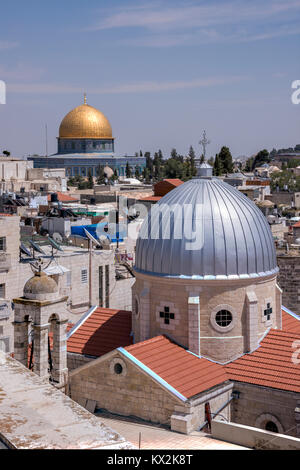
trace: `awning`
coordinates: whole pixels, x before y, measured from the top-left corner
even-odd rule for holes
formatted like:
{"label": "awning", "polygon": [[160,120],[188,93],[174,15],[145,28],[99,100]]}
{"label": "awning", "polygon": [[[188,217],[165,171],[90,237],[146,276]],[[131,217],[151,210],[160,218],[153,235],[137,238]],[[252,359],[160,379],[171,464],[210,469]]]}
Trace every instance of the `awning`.
{"label": "awning", "polygon": [[56,265],[50,266],[43,271],[48,275],[56,275],[54,274],[62,275],[65,273],[70,271],[71,270],[61,265],[57,264]]}

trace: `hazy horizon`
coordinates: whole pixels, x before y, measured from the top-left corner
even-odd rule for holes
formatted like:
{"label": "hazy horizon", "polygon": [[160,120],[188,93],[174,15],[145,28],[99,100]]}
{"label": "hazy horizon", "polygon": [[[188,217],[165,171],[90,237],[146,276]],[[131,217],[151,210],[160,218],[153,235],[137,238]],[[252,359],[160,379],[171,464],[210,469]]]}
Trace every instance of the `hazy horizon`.
{"label": "hazy horizon", "polygon": [[0,103],[0,150],[9,150],[13,156],[22,157],[31,154],[45,154],[45,124],[48,131],[48,154],[56,153],[56,139],[60,122],[69,111],[83,102],[83,92],[87,93],[88,104],[100,109],[110,121],[115,139],[115,154],[120,155],[131,155],[140,150],[154,152],[160,148],[166,158],[174,146],[180,154],[187,154],[190,145],[200,154],[199,141],[204,128],[211,143],[207,150],[207,156],[214,156],[224,144],[229,147],[234,157],[253,155],[262,149],[293,147],[300,142],[300,106],[291,103],[292,82],[300,78],[300,0],[267,0],[263,1],[228,0],[129,2],[114,0],[108,2],[92,0],[84,4],[78,0],[46,3],[32,0],[27,2],[13,1],[1,7],[2,23],[0,37],[0,77],[7,85],[6,105]]}

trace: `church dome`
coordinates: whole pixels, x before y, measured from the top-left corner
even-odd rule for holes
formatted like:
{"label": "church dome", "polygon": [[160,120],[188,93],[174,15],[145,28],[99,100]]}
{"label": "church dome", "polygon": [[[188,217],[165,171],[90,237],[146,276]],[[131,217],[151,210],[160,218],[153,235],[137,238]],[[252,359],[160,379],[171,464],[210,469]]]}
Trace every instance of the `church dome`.
{"label": "church dome", "polygon": [[87,138],[96,139],[112,139],[112,129],[108,120],[102,112],[87,104],[85,99],[84,104],[80,105],[69,112],[63,119],[60,125],[59,132],[59,138],[74,139],[78,138],[83,139]]}
{"label": "church dome", "polygon": [[141,273],[165,277],[189,279],[244,279],[269,275],[277,272],[276,254],[272,235],[269,225],[264,215],[249,198],[231,186],[216,178],[197,178],[188,181],[170,192],[154,205],[142,225],[137,242],[135,269],[137,273]]}
{"label": "church dome", "polygon": [[53,300],[57,297],[59,292],[57,283],[50,277],[42,271],[40,272],[36,272],[34,276],[27,281],[24,287],[23,294],[26,299],[37,300]]}

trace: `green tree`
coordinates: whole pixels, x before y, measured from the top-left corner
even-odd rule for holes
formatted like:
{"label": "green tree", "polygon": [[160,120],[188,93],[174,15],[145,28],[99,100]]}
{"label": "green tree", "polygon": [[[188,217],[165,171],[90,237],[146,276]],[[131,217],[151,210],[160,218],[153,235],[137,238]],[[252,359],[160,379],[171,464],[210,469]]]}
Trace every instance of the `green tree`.
{"label": "green tree", "polygon": [[127,160],[126,167],[126,176],[127,178],[131,178],[132,174],[132,171],[128,161]]}
{"label": "green tree", "polygon": [[218,155],[218,156],[222,170],[222,173],[231,173],[233,170],[233,161],[231,153],[228,147],[224,146],[221,149],[221,150]]}
{"label": "green tree", "polygon": [[140,170],[138,166],[136,164],[135,169],[135,178],[138,179],[139,179],[140,175]]}
{"label": "green tree", "polygon": [[143,173],[142,173],[145,183],[150,183],[150,173],[149,168],[145,167],[143,170]]}
{"label": "green tree", "polygon": [[92,189],[94,186],[94,182],[91,169],[89,169],[88,174],[88,180],[87,184],[88,182],[87,187],[88,189]]}
{"label": "green tree", "polygon": [[221,176],[223,171],[222,166],[220,160],[219,154],[216,154],[215,161],[214,159],[213,174],[215,176]]}
{"label": "green tree", "polygon": [[188,156],[189,156],[190,168],[190,172],[191,176],[196,176],[197,172],[197,170],[195,164],[195,159],[196,157],[195,152],[192,146],[190,146]]}
{"label": "green tree", "polygon": [[8,158],[11,154],[9,151],[5,150],[4,150],[3,153],[4,156],[5,154]]}
{"label": "green tree", "polygon": [[271,160],[268,150],[264,149],[264,150],[259,151],[254,158],[252,165],[252,171],[257,167],[258,167],[264,164],[265,163],[269,163]]}
{"label": "green tree", "polygon": [[97,168],[97,184],[104,184],[105,182],[104,166],[100,165]]}

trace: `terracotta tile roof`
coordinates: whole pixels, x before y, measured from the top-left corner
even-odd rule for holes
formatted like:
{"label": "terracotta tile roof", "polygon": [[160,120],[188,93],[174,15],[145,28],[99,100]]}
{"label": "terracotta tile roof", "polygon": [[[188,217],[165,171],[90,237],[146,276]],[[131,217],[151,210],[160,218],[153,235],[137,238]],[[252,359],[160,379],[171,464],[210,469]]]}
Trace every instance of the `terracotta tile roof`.
{"label": "terracotta tile roof", "polygon": [[165,181],[177,187],[178,186],[184,183],[183,182],[183,181],[179,179],[166,179],[162,180]]}
{"label": "terracotta tile roof", "polygon": [[282,311],[282,330],[293,333],[300,334],[300,316],[298,316],[292,312],[291,312],[287,309],[283,308]]}
{"label": "terracotta tile roof", "polygon": [[67,352],[82,354],[98,357],[103,355],[119,347],[123,347],[132,344],[131,327],[131,311],[102,308],[97,308],[67,340]]}
{"label": "terracotta tile roof", "polygon": [[270,331],[262,341],[258,349],[251,353],[247,354],[225,366],[226,371],[229,375],[231,380],[249,383],[272,388],[297,392],[300,392],[300,365],[293,363],[292,356],[296,349],[292,346],[295,340],[300,341],[300,334],[292,333],[281,330],[270,329]]}
{"label": "terracotta tile roof", "polygon": [[296,223],[292,225],[292,228],[297,227],[295,228],[300,228],[300,221],[296,222]]}
{"label": "terracotta tile roof", "polygon": [[[70,196],[67,194],[61,192],[57,192],[58,200],[60,202],[77,202],[78,200],[78,198],[73,198],[75,197]],[[51,200],[51,196],[49,193],[47,197],[48,202],[52,201]]]}
{"label": "terracotta tile roof", "polygon": [[141,201],[152,201],[156,202],[160,200],[163,197],[161,196],[148,196],[146,197],[138,199]]}
{"label": "terracotta tile roof", "polygon": [[141,362],[155,373],[186,398],[192,397],[227,380],[228,377],[223,366],[203,358],[199,358],[173,342],[165,336],[158,336],[151,339],[126,347],[125,350]]}

